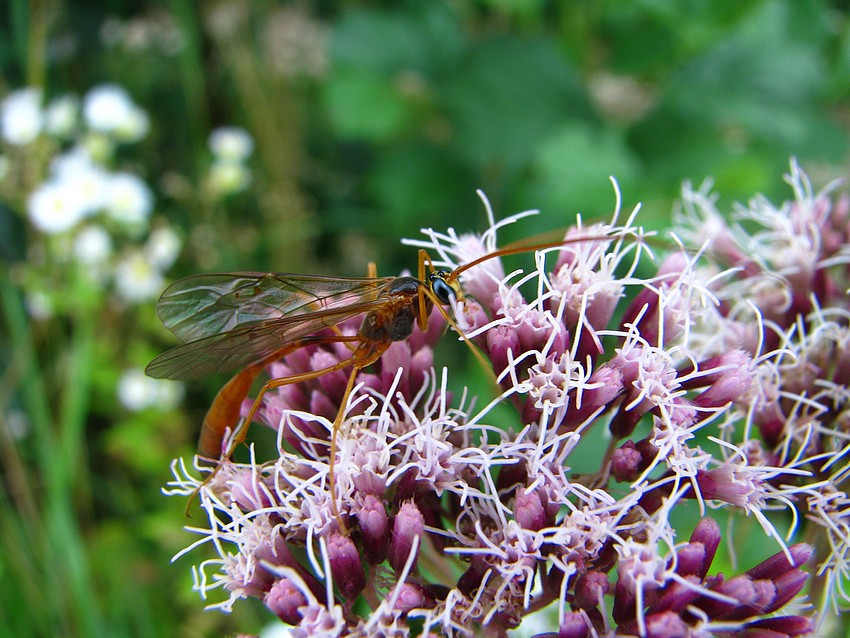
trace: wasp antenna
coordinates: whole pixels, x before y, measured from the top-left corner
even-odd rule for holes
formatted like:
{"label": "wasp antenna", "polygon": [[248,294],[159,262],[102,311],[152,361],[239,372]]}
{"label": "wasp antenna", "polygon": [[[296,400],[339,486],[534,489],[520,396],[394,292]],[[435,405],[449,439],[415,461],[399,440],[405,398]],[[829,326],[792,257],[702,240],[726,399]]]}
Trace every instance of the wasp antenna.
{"label": "wasp antenna", "polygon": [[617,231],[608,233],[564,238],[554,241],[548,241],[536,243],[529,243],[525,241],[513,243],[467,262],[454,269],[447,278],[451,282],[457,279],[460,274],[491,259],[516,254],[541,250],[552,249],[577,243],[597,241],[610,241],[620,239],[626,236],[622,231]]}
{"label": "wasp antenna", "polygon": [[190,495],[188,499],[184,510],[184,514],[185,518],[192,518],[190,510],[193,503],[196,497],[198,497],[199,491],[201,486],[198,486]]}

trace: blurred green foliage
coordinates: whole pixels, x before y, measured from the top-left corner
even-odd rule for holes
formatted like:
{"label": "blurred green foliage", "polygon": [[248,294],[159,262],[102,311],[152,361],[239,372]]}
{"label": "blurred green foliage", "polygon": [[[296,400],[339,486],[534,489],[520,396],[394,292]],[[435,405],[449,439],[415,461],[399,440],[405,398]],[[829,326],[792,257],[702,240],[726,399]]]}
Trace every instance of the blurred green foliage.
{"label": "blurred green foliage", "polygon": [[[0,96],[24,86],[42,86],[48,96],[83,93],[103,81],[121,84],[151,117],[151,133],[125,158],[156,192],[156,214],[183,229],[184,251],[171,276],[207,270],[263,269],[358,275],[375,259],[383,275],[414,267],[414,252],[398,242],[426,227],[480,230],[485,216],[474,189],[484,188],[498,215],[536,207],[544,213],[522,229],[524,235],[571,224],[579,212],[586,220],[609,218],[615,198],[607,176],[617,176],[627,208],[643,201],[643,224],[664,227],[682,181],[715,177],[718,190],[731,201],[761,192],[775,200],[786,194],[779,177],[794,154],[818,184],[846,173],[850,86],[850,32],[845,2],[818,0],[625,0],[560,2],[501,0],[378,3],[221,0],[213,2],[79,2],[10,0],[0,6]],[[68,289],[66,314],[47,326],[28,319],[20,286],[2,277],[3,329],[0,333],[2,486],[0,636],[197,636],[258,630],[269,617],[243,610],[232,616],[205,614],[190,585],[186,559],[169,566],[168,558],[190,541],[179,529],[184,504],[160,497],[170,457],[191,454],[194,431],[218,381],[191,387],[184,411],[129,413],[115,398],[116,379],[127,364],[142,365],[170,340],[156,322],[152,302],[131,312],[108,313],[83,291]],[[209,198],[195,185],[210,163],[205,141],[213,126],[242,125],[255,139],[251,189],[224,199]],[[24,199],[2,202],[0,245],[4,271],[27,261],[39,239],[26,223]],[[13,435],[12,414],[26,421],[23,435]]]}

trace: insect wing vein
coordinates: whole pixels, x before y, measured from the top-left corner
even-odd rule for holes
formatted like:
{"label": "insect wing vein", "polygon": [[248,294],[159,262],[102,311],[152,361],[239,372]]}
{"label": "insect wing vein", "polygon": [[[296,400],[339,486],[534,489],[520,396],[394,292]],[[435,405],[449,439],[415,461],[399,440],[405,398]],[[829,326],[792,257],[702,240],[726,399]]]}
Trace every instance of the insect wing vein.
{"label": "insect wing vein", "polygon": [[203,338],[172,348],[154,359],[146,368],[146,373],[155,378],[180,379],[189,380],[201,378],[217,372],[232,371],[262,362],[300,339],[313,335],[325,328],[337,325],[348,319],[380,307],[381,302],[376,300],[345,308],[339,308],[290,317],[284,317],[241,325],[229,331]]}
{"label": "insect wing vein", "polygon": [[278,318],[302,316],[314,312],[352,306],[376,299],[392,278],[337,278],[276,273],[261,273],[240,272],[232,273],[195,275],[177,281],[164,292],[158,303],[158,313],[165,326],[184,342],[190,342],[228,332],[239,326]]}

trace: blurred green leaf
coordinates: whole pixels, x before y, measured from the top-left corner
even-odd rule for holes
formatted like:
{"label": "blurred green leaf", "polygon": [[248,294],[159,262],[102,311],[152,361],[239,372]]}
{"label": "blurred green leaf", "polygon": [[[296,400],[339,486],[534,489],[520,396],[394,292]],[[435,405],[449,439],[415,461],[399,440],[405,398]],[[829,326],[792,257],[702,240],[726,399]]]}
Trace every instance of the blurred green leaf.
{"label": "blurred green leaf", "polygon": [[558,128],[537,148],[532,165],[533,175],[526,199],[536,204],[546,215],[565,216],[564,224],[574,223],[575,215],[579,213],[586,219],[610,218],[615,200],[614,190],[608,177],[615,176],[622,192],[631,193],[635,187],[640,171],[639,163],[621,135],[613,130],[578,122]]}
{"label": "blurred green leaf", "polygon": [[515,171],[530,159],[536,147],[565,119],[588,117],[590,113],[589,105],[574,69],[548,38],[527,39],[516,37],[503,37],[484,41],[474,46],[447,82],[445,89],[445,105],[456,128],[452,143],[456,153],[472,166],[502,165],[509,171]]}
{"label": "blurred green leaf", "polygon": [[400,133],[412,116],[410,109],[400,93],[387,78],[370,72],[352,71],[341,71],[331,78],[325,89],[325,103],[331,121],[340,136],[371,141],[382,141]]}
{"label": "blurred green leaf", "polygon": [[398,146],[381,155],[375,163],[371,184],[373,192],[380,205],[379,214],[386,223],[380,227],[380,232],[389,239],[415,235],[423,225],[436,227],[457,221],[458,210],[454,210],[456,200],[466,189],[470,202],[474,197],[473,179],[452,155],[436,147],[410,146]]}
{"label": "blurred green leaf", "polygon": [[[669,171],[685,169],[693,174],[703,171],[713,173],[708,164],[725,161],[727,156],[762,147],[775,158],[796,154],[840,157],[846,148],[846,138],[827,120],[819,103],[826,87],[826,68],[810,40],[821,41],[822,35],[818,20],[796,21],[787,3],[764,3],[735,26],[736,30],[701,55],[682,65],[671,78],[669,85],[655,112],[637,127],[635,140],[640,152],[663,165],[670,161]],[[804,32],[807,37],[796,39],[790,36],[790,31]]]}
{"label": "blurred green leaf", "polygon": [[345,12],[334,28],[331,52],[335,64],[343,68],[355,67],[362,70],[388,75],[413,69],[422,72],[429,72],[443,67],[456,58],[462,47],[463,35],[458,24],[445,5],[438,3],[417,3],[400,10],[382,10],[358,8]]}

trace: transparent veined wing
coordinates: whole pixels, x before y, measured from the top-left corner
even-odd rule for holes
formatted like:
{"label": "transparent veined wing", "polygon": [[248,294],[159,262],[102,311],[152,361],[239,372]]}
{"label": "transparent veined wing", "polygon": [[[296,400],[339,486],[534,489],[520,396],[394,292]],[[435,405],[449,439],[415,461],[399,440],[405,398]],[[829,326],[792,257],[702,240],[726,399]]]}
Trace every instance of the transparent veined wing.
{"label": "transparent veined wing", "polygon": [[171,349],[155,358],[146,368],[146,375],[157,378],[193,380],[216,373],[238,370],[274,357],[282,356],[290,345],[297,347],[297,341],[316,334],[322,329],[337,325],[355,316],[369,312],[380,307],[383,301],[375,299],[351,304],[345,307],[329,309],[243,324],[229,330],[186,343]]}
{"label": "transparent veined wing", "polygon": [[354,306],[376,300],[392,278],[343,278],[277,273],[234,272],[228,273],[194,275],[177,281],[164,291],[157,305],[158,314],[164,325],[185,343],[214,336],[230,331],[239,326],[277,318],[301,316],[318,311]]}

